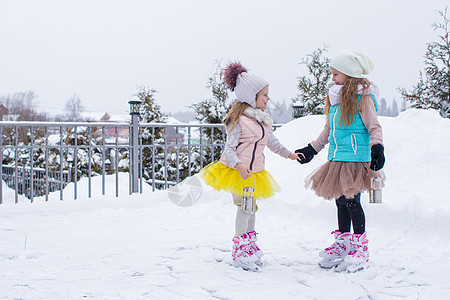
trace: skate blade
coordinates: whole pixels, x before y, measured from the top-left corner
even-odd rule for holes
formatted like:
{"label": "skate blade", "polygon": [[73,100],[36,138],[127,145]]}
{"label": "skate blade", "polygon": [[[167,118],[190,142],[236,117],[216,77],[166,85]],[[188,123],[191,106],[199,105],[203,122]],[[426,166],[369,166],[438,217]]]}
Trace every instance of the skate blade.
{"label": "skate blade", "polygon": [[257,267],[261,267],[264,266],[264,262],[260,259],[255,262],[255,263]]}
{"label": "skate blade", "polygon": [[246,271],[251,271],[255,272],[259,271],[259,267],[254,263],[246,263],[238,261],[234,260],[236,261],[233,261],[233,265],[238,268],[241,268]]}
{"label": "skate blade", "polygon": [[344,261],[342,263],[338,265],[335,269],[335,272],[339,272],[337,273],[347,271],[347,269],[350,264]]}
{"label": "skate blade", "polygon": [[342,259],[332,260],[327,259],[323,259],[318,263],[321,268],[327,269],[331,269],[341,264],[343,261]]}
{"label": "skate blade", "polygon": [[366,262],[358,264],[352,264],[347,267],[347,272],[350,273],[354,273],[368,268],[369,266],[370,265]]}

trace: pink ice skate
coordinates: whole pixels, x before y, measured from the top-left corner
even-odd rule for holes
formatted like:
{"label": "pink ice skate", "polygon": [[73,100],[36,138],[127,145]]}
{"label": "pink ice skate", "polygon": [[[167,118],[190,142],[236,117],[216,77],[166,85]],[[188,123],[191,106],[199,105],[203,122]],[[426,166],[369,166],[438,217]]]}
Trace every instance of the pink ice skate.
{"label": "pink ice skate", "polygon": [[250,238],[249,234],[245,234],[241,236],[237,236],[233,238],[233,246],[232,253],[233,263],[236,267],[240,267],[245,270],[249,270],[254,271],[258,270],[256,263],[258,261],[258,257],[254,254],[249,244],[250,243],[249,238]]}
{"label": "pink ice skate", "polygon": [[320,257],[323,258],[318,264],[323,268],[329,269],[335,267],[344,261],[345,257],[350,250],[350,241],[352,234],[348,232],[342,233],[338,230],[336,230],[330,233],[334,235],[335,241],[331,246],[321,251],[319,254]]}

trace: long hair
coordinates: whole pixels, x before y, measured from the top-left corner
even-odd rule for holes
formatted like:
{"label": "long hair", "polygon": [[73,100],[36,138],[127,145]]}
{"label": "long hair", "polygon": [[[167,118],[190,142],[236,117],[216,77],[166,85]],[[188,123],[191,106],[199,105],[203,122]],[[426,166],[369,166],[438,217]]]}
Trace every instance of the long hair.
{"label": "long hair", "polygon": [[239,118],[245,110],[246,108],[251,107],[248,103],[238,101],[237,99],[232,105],[231,109],[229,111],[225,116],[223,120],[223,122],[227,128],[228,131],[231,131],[236,125],[239,119]]}
{"label": "long hair", "polygon": [[[341,114],[339,122],[340,125],[346,127],[354,122],[357,110],[361,111],[361,109],[364,105],[365,97],[363,96],[367,95],[367,91],[371,84],[369,80],[365,78],[356,78],[350,77],[346,81],[341,89],[339,97]],[[331,104],[328,95],[327,96],[325,101],[324,114],[328,115]],[[358,91],[359,87],[362,87],[362,91],[360,93],[362,96],[357,108],[357,104]]]}

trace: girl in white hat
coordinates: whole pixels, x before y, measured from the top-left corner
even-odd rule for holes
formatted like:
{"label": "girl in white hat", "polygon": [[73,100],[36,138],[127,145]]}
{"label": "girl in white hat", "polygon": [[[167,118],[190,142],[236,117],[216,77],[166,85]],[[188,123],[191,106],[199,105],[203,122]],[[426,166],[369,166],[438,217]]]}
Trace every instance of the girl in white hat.
{"label": "girl in white hat", "polygon": [[[330,67],[334,84],[330,89],[325,102],[324,113],[328,116],[324,128],[316,140],[312,141],[308,146],[294,151],[299,154],[301,164],[308,163],[329,142],[328,161],[306,179],[306,186],[314,190],[317,195],[327,199],[336,199],[338,224],[338,229],[333,231],[335,241],[331,246],[320,252],[319,256],[324,259],[319,263],[322,267],[329,268],[337,266],[336,270],[354,271],[366,267],[369,259],[368,242],[367,235],[365,231],[365,215],[360,202],[360,194],[370,188],[370,178],[385,165],[384,150],[382,136],[382,129],[376,116],[378,91],[375,85],[363,76],[371,72],[373,65],[369,58],[363,54],[355,51],[344,51],[331,60]],[[380,171],[378,176],[384,178],[384,174]],[[350,232],[353,224],[353,233]]]}
{"label": "girl in white hat", "polygon": [[261,263],[262,252],[256,244],[257,236],[255,229],[255,212],[244,211],[242,205],[244,181],[247,186],[254,187],[253,199],[261,199],[271,197],[280,188],[268,171],[266,172],[263,152],[266,145],[272,151],[283,157],[295,160],[299,157],[290,151],[281,144],[272,132],[272,119],[266,111],[267,103],[270,99],[268,95],[269,89],[269,83],[263,79],[248,72],[240,63],[230,63],[225,70],[224,75],[225,83],[235,92],[237,99],[223,120],[226,128],[227,138],[225,148],[219,161],[211,164],[201,170],[201,175],[207,184],[218,190],[225,190],[231,192],[234,202],[237,206],[237,210],[235,222],[235,235],[233,239],[232,257],[234,265],[245,269],[256,270]]}

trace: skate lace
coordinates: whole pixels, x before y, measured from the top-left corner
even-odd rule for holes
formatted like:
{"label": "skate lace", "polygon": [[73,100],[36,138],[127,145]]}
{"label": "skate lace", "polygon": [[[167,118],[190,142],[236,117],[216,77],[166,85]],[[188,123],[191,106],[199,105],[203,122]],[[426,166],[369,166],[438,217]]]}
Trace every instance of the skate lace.
{"label": "skate lace", "polygon": [[365,252],[367,245],[366,247],[367,242],[365,243],[362,242],[364,241],[353,241],[350,246],[351,247],[351,251],[350,251],[349,255],[353,255],[358,254],[364,255],[364,250]]}
{"label": "skate lace", "polygon": [[251,241],[249,244],[250,248],[254,249],[256,251],[260,251],[260,249],[256,243],[255,241]]}
{"label": "skate lace", "polygon": [[342,243],[342,246],[340,243],[336,242],[335,242],[327,248],[324,250],[327,252],[335,252],[340,253],[341,251],[345,251],[345,247]]}

